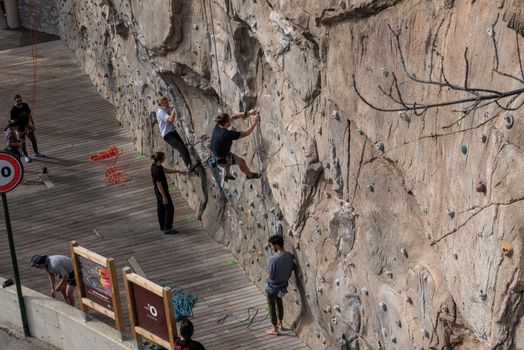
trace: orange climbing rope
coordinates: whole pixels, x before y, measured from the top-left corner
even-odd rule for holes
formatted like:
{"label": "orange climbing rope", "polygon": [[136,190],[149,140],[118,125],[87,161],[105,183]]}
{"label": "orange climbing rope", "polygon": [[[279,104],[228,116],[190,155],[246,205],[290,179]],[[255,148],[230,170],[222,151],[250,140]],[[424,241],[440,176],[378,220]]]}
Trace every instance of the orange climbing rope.
{"label": "orange climbing rope", "polygon": [[99,165],[101,161],[110,160],[110,163],[102,164],[106,169],[104,176],[106,182],[110,184],[120,185],[124,185],[131,180],[131,175],[124,171],[120,168],[115,166],[115,164],[122,153],[118,147],[114,146],[110,146],[107,150],[100,152],[94,154],[89,156],[89,162]]}

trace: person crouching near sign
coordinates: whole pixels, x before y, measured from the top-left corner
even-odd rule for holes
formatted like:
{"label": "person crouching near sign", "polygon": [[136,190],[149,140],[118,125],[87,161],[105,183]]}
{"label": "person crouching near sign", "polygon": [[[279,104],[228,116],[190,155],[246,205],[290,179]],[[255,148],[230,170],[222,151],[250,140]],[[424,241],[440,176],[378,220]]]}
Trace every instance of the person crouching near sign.
{"label": "person crouching near sign", "polygon": [[5,151],[6,151],[14,155],[20,160],[20,149],[22,146],[24,141],[19,136],[17,130],[17,125],[13,120],[9,120],[7,127],[5,129],[5,134],[6,146]]}
{"label": "person crouching near sign", "polygon": [[[55,292],[60,291],[68,304],[72,306],[75,304],[74,297],[74,289],[76,285],[76,281],[73,269],[71,258],[61,255],[53,255],[49,256],[45,255],[36,255],[31,258],[30,266],[38,269],[42,269],[48,272],[51,289],[51,296],[55,299]],[[60,280],[57,286],[55,284],[57,275]]]}
{"label": "person crouching near sign", "polygon": [[153,182],[154,191],[157,201],[157,212],[160,229],[166,234],[175,234],[179,231],[173,229],[174,207],[169,191],[167,179],[165,174],[172,174],[176,173],[181,174],[187,174],[187,171],[164,168],[162,164],[165,160],[165,154],[162,152],[157,152],[150,158],[154,161],[151,167],[151,174]]}

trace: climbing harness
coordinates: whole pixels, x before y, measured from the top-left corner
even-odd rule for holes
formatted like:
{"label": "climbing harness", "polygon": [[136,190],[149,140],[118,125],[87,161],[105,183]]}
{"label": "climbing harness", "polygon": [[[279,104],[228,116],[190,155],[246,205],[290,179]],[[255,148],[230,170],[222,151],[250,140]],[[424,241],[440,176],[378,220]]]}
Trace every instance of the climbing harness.
{"label": "climbing harness", "polygon": [[107,150],[89,156],[89,162],[99,165],[101,161],[111,160],[109,164],[102,164],[106,170],[104,176],[107,183],[111,184],[120,185],[124,185],[131,180],[131,175],[124,171],[120,168],[115,166],[115,164],[122,153],[118,147],[114,146],[110,146]]}

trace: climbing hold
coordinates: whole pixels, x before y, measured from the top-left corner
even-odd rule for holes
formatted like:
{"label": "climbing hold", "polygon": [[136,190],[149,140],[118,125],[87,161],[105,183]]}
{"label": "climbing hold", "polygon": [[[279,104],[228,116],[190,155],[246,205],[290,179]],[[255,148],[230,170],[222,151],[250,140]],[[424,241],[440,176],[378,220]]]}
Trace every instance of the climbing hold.
{"label": "climbing hold", "polygon": [[324,308],[324,312],[329,313],[331,312],[331,307],[332,306],[328,305]]}
{"label": "climbing hold", "polygon": [[463,144],[462,144],[460,148],[461,153],[465,155],[468,153],[468,149],[467,145]]}
{"label": "climbing hold", "polygon": [[408,254],[406,249],[405,248],[401,248],[401,254],[406,258],[408,258]]}
{"label": "climbing hold", "polygon": [[453,254],[453,258],[456,260],[458,260],[458,253],[454,252]]}
{"label": "climbing hold", "polygon": [[407,112],[403,111],[402,111],[398,113],[400,114],[399,115],[401,119],[408,123],[410,123],[410,121],[411,121],[409,116]]}
{"label": "climbing hold", "polygon": [[396,337],[392,337],[391,339],[392,343],[396,343],[397,342]]}
{"label": "climbing hold", "polygon": [[454,218],[455,214],[454,210],[448,207],[447,211],[447,215],[451,218]]}
{"label": "climbing hold", "polygon": [[379,304],[380,309],[384,311],[387,311],[387,305],[385,303],[381,302]]}
{"label": "climbing hold", "polygon": [[361,293],[365,295],[369,295],[367,294],[369,293],[367,288],[365,287],[364,286],[361,290]]}
{"label": "climbing hold", "polygon": [[485,181],[481,179],[479,179],[476,185],[476,190],[477,192],[486,193],[486,188]]}
{"label": "climbing hold", "polygon": [[371,72],[372,70],[372,69],[371,65],[368,65],[366,69],[367,69],[368,72]]}
{"label": "climbing hold", "polygon": [[482,301],[485,301],[487,298],[487,294],[481,289],[479,293],[479,296]]}
{"label": "climbing hold", "polygon": [[335,110],[335,111],[332,112],[332,119],[337,120],[339,120],[339,112]]}
{"label": "climbing hold", "polygon": [[356,132],[360,135],[363,135],[364,133],[362,129],[358,128],[357,130],[356,128]]}
{"label": "climbing hold", "polygon": [[317,134],[322,134],[322,127],[318,127],[316,130]]}
{"label": "climbing hold", "polygon": [[336,279],[335,283],[337,287],[340,286],[340,280],[338,279]]}
{"label": "climbing hold", "polygon": [[504,117],[504,126],[508,129],[509,129],[513,126],[514,122],[514,118],[512,114],[506,114]]}
{"label": "climbing hold", "polygon": [[389,73],[389,70],[388,72],[387,67],[383,66],[382,65],[380,69],[381,71],[385,77],[388,77]]}
{"label": "climbing hold", "polygon": [[484,113],[484,117],[486,118],[489,118],[490,114],[489,111],[487,111]]}
{"label": "climbing hold", "polygon": [[421,333],[424,338],[429,338],[429,332],[425,329],[421,329]]}
{"label": "climbing hold", "polygon": [[393,278],[393,273],[391,271],[387,271],[385,272],[386,276],[388,276],[389,278]]}
{"label": "climbing hold", "polygon": [[441,310],[442,312],[447,313],[449,312],[449,310],[447,306],[446,305],[442,305]]}
{"label": "climbing hold", "polygon": [[336,310],[334,311],[340,312],[341,310],[340,306],[339,305],[335,305],[334,309]]}
{"label": "climbing hold", "polygon": [[486,135],[482,135],[481,138],[482,143],[486,143],[487,140],[487,136]]}
{"label": "climbing hold", "polygon": [[378,150],[383,152],[384,150],[384,143],[381,141],[377,141],[375,144],[375,148]]}
{"label": "climbing hold", "polygon": [[405,301],[410,304],[412,304],[413,303],[411,297],[407,296],[406,295]]}
{"label": "climbing hold", "polygon": [[513,249],[511,243],[507,241],[503,240],[505,241],[502,241],[502,250],[504,255],[508,257],[511,257],[513,253]]}
{"label": "climbing hold", "polygon": [[367,187],[368,191],[373,192],[374,192],[374,188],[373,184],[369,184]]}
{"label": "climbing hold", "polygon": [[280,188],[279,187],[278,181],[277,183],[276,181],[272,183],[272,187],[276,189]]}
{"label": "climbing hold", "polygon": [[322,293],[322,288],[323,290],[322,286],[318,286],[316,290],[318,294],[319,293]]}
{"label": "climbing hold", "polygon": [[321,234],[321,230],[319,225],[316,225],[314,229],[314,231],[315,233],[320,235]]}
{"label": "climbing hold", "polygon": [[335,325],[337,324],[337,318],[333,317],[331,320],[332,324]]}
{"label": "climbing hold", "polygon": [[397,327],[401,328],[401,322],[402,321],[398,320],[396,322]]}
{"label": "climbing hold", "polygon": [[387,338],[388,334],[387,335],[387,330],[384,328],[382,328],[381,331],[383,337],[386,338]]}

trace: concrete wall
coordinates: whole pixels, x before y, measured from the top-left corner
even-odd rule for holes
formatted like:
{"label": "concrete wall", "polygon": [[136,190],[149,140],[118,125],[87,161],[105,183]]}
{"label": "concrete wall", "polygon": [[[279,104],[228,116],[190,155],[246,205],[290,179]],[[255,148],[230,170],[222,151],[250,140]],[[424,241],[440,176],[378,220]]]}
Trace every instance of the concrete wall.
{"label": "concrete wall", "polygon": [[[59,349],[76,350],[95,349],[99,350],[110,349],[132,349],[132,343],[128,341],[121,342],[117,341],[117,330],[97,320],[91,320],[87,322],[81,321],[81,311],[71,307],[58,299],[56,300],[27,288],[23,287],[23,292],[31,336],[38,339]],[[22,325],[15,287],[14,285],[4,289],[0,288],[0,325],[22,333]],[[0,277],[0,285],[6,280]]]}

